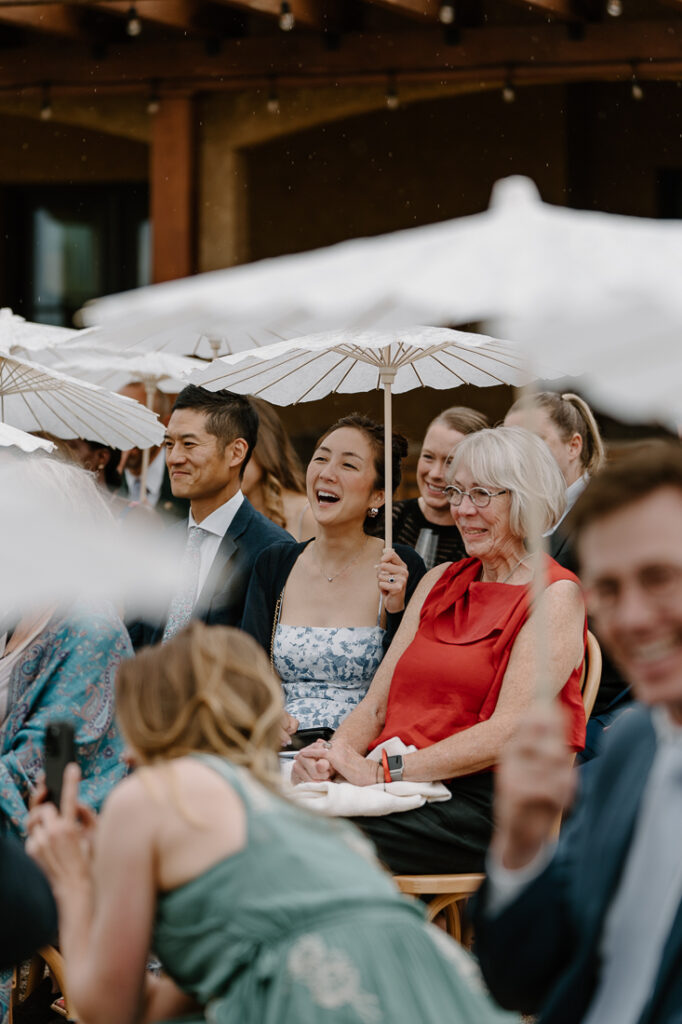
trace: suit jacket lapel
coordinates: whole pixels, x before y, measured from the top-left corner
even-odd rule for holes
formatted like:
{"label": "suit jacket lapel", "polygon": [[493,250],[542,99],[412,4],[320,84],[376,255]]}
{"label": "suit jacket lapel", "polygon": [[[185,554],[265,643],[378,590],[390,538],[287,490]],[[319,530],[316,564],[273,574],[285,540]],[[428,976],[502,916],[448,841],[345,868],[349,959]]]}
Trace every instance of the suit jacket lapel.
{"label": "suit jacket lapel", "polygon": [[238,550],[237,540],[247,527],[249,519],[249,506],[245,498],[236,514],[221,542],[197,602],[197,607],[204,611],[209,608],[216,593],[224,589],[224,580],[232,568],[229,564]]}
{"label": "suit jacket lapel", "polygon": [[641,801],[656,750],[656,738],[653,726],[649,723],[649,733],[641,736],[633,745],[627,758],[619,763],[617,779],[610,778],[602,781],[603,789],[599,826],[592,830],[590,841],[585,844],[583,856],[585,863],[582,870],[575,873],[581,884],[585,878],[591,878],[589,899],[585,900],[583,892],[581,902],[587,909],[586,926],[596,940],[601,933],[605,912],[618,885],[629,848]]}

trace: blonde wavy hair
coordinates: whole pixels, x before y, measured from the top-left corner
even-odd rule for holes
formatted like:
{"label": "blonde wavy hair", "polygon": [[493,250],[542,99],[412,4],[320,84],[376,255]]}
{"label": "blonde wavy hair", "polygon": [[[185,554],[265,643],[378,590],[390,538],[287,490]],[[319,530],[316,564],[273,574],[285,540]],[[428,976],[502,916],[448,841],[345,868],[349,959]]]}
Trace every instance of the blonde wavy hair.
{"label": "blonde wavy hair", "polygon": [[197,752],[209,753],[228,758],[233,763],[247,768],[256,779],[273,791],[278,789],[279,772],[280,724],[284,704],[281,685],[261,647],[248,635],[233,627],[209,626],[195,620],[165,644],[144,649],[134,658],[122,662],[118,670],[116,688],[118,718],[125,737],[146,764],[156,764]]}

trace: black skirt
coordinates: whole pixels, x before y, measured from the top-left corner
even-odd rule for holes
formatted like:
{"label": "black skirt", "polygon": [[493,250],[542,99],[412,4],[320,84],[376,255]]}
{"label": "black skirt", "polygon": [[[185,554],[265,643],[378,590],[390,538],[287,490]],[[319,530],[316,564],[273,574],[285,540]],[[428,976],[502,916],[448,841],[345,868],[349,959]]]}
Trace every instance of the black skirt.
{"label": "black skirt", "polygon": [[443,802],[427,804],[414,810],[375,817],[358,817],[350,819],[374,843],[380,861],[394,874],[430,874],[483,872],[486,852],[492,835],[492,806],[494,773],[490,770],[459,778],[445,784],[452,794],[452,799]]}

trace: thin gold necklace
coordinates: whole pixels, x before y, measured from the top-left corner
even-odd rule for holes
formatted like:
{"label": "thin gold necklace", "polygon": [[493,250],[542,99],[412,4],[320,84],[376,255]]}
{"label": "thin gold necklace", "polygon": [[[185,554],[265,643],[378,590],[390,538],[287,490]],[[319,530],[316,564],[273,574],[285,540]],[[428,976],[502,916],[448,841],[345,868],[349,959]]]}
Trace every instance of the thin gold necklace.
{"label": "thin gold necklace", "polygon": [[481,582],[496,582],[501,584],[505,584],[511,577],[519,567],[523,564],[531,557],[531,553],[528,553],[516,563],[508,574],[501,580],[492,581],[483,579],[483,571],[481,577]]}
{"label": "thin gold necklace", "polygon": [[311,546],[311,556],[315,564],[328,583],[331,583],[342,574],[348,570],[360,557],[364,552],[367,542],[367,538],[364,544],[360,550],[351,561],[347,563],[344,567],[334,574],[330,575],[324,570],[314,553],[314,540]]}

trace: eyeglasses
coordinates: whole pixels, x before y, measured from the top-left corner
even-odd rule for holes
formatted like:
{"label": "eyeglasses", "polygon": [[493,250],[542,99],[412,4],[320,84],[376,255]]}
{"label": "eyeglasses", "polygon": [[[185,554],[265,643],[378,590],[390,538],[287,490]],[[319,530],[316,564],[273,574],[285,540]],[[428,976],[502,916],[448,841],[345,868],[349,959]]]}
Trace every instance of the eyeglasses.
{"label": "eyeglasses", "polygon": [[444,487],[443,492],[446,496],[450,504],[456,507],[460,506],[464,497],[468,496],[473,505],[479,508],[483,508],[488,506],[492,497],[504,494],[509,493],[508,489],[504,489],[492,492],[485,488],[481,487],[475,487],[468,491],[464,491],[454,486],[451,485]]}

